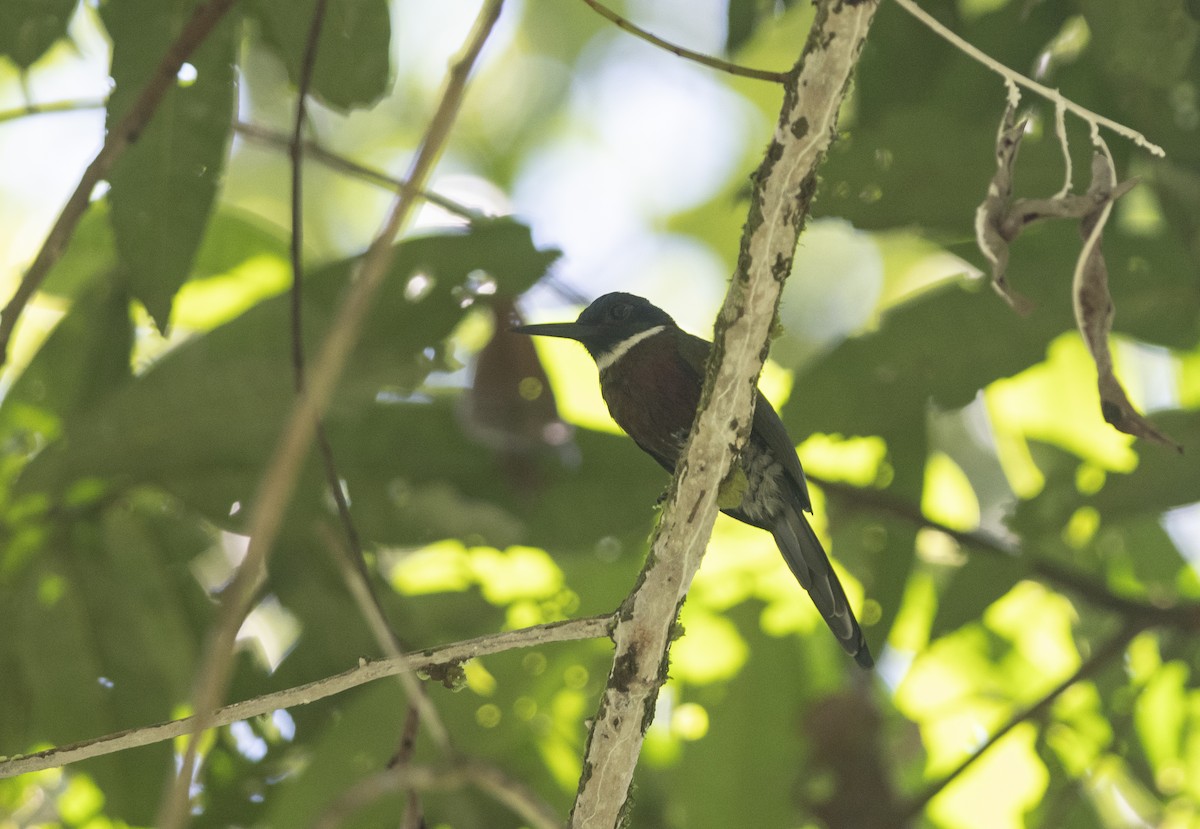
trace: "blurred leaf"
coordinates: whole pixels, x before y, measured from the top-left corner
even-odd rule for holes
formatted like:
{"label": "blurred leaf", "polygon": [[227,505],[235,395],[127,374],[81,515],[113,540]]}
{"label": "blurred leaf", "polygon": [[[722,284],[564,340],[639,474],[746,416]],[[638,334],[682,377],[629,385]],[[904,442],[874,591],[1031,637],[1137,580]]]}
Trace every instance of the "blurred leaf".
{"label": "blurred leaf", "polygon": [[[34,460],[23,479],[22,490],[63,493],[80,477],[99,476],[121,487],[147,482],[165,487],[215,521],[227,521],[231,504],[249,502],[283,419],[292,404],[288,296],[279,296],[260,303],[235,320],[176,348],[138,378],[72,418],[66,426],[67,439],[48,448]],[[446,338],[473,299],[469,276],[482,269],[507,290],[519,291],[539,276],[556,255],[533,249],[527,228],[497,220],[463,232],[411,239],[400,246],[391,274],[373,307],[330,416],[333,422],[347,416],[360,427],[358,412],[389,410],[373,403],[382,390],[412,388],[436,365],[425,352]],[[314,350],[331,321],[356,260],[346,260],[313,272],[304,290],[306,344]],[[439,444],[420,444],[399,430],[397,456],[421,459],[420,446],[435,450]],[[316,474],[307,477],[307,498],[319,500],[322,486]],[[381,460],[376,433],[374,448],[365,450],[373,464]],[[392,497],[383,483],[374,495],[382,500]],[[454,510],[454,497],[442,505]],[[466,466],[474,476],[476,464]]]}
{"label": "blurred leaf", "polygon": [[1119,518],[1145,512],[1156,513],[1174,507],[1200,501],[1200,467],[1190,455],[1200,448],[1200,412],[1159,412],[1154,417],[1186,448],[1184,456],[1156,446],[1147,446],[1140,452],[1138,467],[1130,474],[1110,474],[1100,491],[1086,499],[1086,503],[1094,507],[1107,517]]}
{"label": "blurred leaf", "polygon": [[937,612],[934,617],[930,634],[931,639],[938,638],[982,617],[985,610],[1012,589],[1018,582],[1029,574],[1028,563],[1017,557],[970,549],[965,563],[952,571],[945,585],[939,592]]}
{"label": "blurred leaf", "polygon": [[[407,709],[401,691],[394,682],[384,681],[375,683],[342,696],[338,704],[338,715],[327,719],[319,737],[310,741],[311,750],[304,768],[281,782],[268,810],[267,824],[274,826],[309,826],[334,805],[340,795],[361,779],[386,771],[387,762],[399,744]],[[405,794],[401,791],[390,796],[366,801],[371,805],[360,813],[348,815],[347,826],[380,826],[400,813]],[[373,815],[375,823],[367,819],[367,815]]]}
{"label": "blurred leaf", "polygon": [[[212,207],[225,159],[226,146],[232,127],[235,100],[234,73],[238,31],[236,16],[220,22],[184,65],[178,85],[167,92],[149,124],[121,157],[110,176],[112,220],[121,273],[132,295],[144,304],[161,332],[166,330],[175,293],[187,277]],[[108,104],[108,126],[110,130],[129,110],[160,60],[165,45],[171,43],[192,13],[192,0],[123,0],[103,6],[103,19],[113,42],[112,76],[116,85]]]}
{"label": "blurred leaf", "polygon": [[[43,742],[64,743],[167,719],[190,692],[194,657],[211,606],[183,563],[209,543],[207,537],[188,536],[181,522],[157,500],[116,505],[92,516],[96,522],[57,523],[43,557],[13,576],[0,596],[0,612],[7,621],[5,640],[11,643],[14,683],[3,683],[17,692],[15,700],[6,693],[6,710],[23,714],[4,718],[9,725],[0,732],[5,745],[19,751]],[[130,821],[145,824],[152,822],[155,805],[144,793],[161,785],[162,769],[170,763],[170,743],[91,759],[79,767],[93,776],[104,791],[108,809]]]}
{"label": "blurred leaf", "polygon": [[[389,88],[391,79],[390,56],[391,21],[387,0],[330,0],[327,5],[316,53],[310,92],[325,105],[343,111],[369,106],[379,100]],[[247,6],[248,14],[258,21],[264,42],[283,63],[293,84],[298,86],[301,65],[316,7],[316,0],[254,0]]]}
{"label": "blurred leaf", "polygon": [[1182,78],[1195,53],[1200,34],[1200,23],[1188,16],[1184,0],[1144,0],[1135,7],[1120,0],[1081,0],[1080,6],[1095,41],[1095,54],[1102,58],[1108,75],[1126,85],[1136,83],[1152,87],[1168,88]]}
{"label": "blurred leaf", "polygon": [[[805,664],[793,638],[772,638],[760,632],[753,606],[741,606],[734,614],[740,630],[752,639],[748,660],[733,681],[689,690],[685,698],[708,709],[708,731],[702,739],[684,745],[680,763],[666,773],[666,791],[680,789],[694,793],[684,801],[676,803],[678,824],[696,828],[742,826],[748,813],[763,825],[780,826],[794,825],[804,784],[805,754],[812,749],[809,736],[803,732],[802,705],[811,688],[806,671],[791,671],[788,666]],[[663,825],[653,817],[656,809],[665,811],[665,803],[643,803],[645,796],[639,797],[633,818],[636,825]],[[670,729],[672,707],[662,706],[652,729]],[[764,733],[786,733],[786,739],[762,740]]]}
{"label": "blurred leaf", "polygon": [[51,270],[41,289],[44,292],[64,297],[76,297],[95,277],[115,272],[117,262],[108,200],[97,200],[90,205],[71,238],[63,255]]}
{"label": "blurred leaf", "polygon": [[90,283],[0,402],[0,431],[11,441],[15,431],[25,432],[32,445],[57,437],[64,421],[91,408],[131,378],[130,357],[133,335],[127,297],[120,287],[105,279]]}
{"label": "blurred leaf", "polygon": [[0,6],[0,55],[7,55],[20,70],[24,71],[34,63],[58,40],[67,37],[67,26],[76,6],[76,0],[5,0]]}

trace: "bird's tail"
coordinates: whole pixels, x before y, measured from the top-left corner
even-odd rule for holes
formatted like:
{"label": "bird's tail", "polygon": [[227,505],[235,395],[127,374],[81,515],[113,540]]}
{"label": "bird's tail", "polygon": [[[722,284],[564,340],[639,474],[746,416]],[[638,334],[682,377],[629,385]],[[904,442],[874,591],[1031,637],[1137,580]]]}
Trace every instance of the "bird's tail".
{"label": "bird's tail", "polygon": [[803,513],[799,509],[784,508],[772,531],[783,557],[801,585],[806,589],[818,610],[846,652],[853,656],[856,662],[864,668],[872,668],[874,663],[860,626],[851,609],[843,588],[817,536]]}

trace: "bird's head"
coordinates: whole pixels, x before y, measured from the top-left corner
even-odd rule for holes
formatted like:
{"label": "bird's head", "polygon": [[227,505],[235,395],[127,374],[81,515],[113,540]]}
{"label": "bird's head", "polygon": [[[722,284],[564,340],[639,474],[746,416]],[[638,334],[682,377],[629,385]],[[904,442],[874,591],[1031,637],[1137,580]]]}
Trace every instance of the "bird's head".
{"label": "bird's head", "polygon": [[668,314],[642,297],[626,293],[615,292],[599,297],[581,313],[575,322],[526,325],[513,328],[513,332],[539,336],[549,336],[571,339],[582,343],[601,368],[606,368],[638,342],[661,331],[675,328],[675,322]]}

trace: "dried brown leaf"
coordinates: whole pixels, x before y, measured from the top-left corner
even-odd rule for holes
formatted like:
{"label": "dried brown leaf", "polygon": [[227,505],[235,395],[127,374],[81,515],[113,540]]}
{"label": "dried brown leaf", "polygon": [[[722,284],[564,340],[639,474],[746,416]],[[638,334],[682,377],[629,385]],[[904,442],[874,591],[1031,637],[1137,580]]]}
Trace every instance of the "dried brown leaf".
{"label": "dried brown leaf", "polygon": [[1110,157],[1104,152],[1096,152],[1093,158],[1091,183],[1087,195],[1093,206],[1082,218],[1080,229],[1085,241],[1075,271],[1073,283],[1073,300],[1077,325],[1097,367],[1101,410],[1105,420],[1120,431],[1182,450],[1180,446],[1135,409],[1115,374],[1109,341],[1115,308],[1108,287],[1108,273],[1101,247],[1103,232],[1115,199],[1130,189],[1136,182],[1124,182],[1118,186]]}
{"label": "dried brown leaf", "polygon": [[1003,115],[996,139],[996,171],[989,184],[986,196],[977,209],[975,223],[977,243],[981,251],[991,264],[992,284],[998,294],[1020,313],[1027,314],[1032,310],[1032,302],[1009,287],[1006,276],[1010,244],[1020,232],[1020,226],[1013,227],[1010,220],[1013,172],[1026,124],[1025,120],[1016,122],[1016,101],[1010,100]]}

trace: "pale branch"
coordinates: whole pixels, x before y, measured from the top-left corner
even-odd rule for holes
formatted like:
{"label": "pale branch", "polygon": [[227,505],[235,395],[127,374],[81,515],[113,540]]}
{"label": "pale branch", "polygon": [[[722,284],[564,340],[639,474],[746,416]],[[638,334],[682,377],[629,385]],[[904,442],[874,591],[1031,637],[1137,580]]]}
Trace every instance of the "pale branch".
{"label": "pale branch", "polygon": [[1077,104],[1056,90],[1039,83],[997,61],[948,28],[923,9],[913,0],[894,0],[899,6],[940,37],[968,56],[1004,78],[1008,82],[1020,85],[1036,93],[1055,105],[1071,112],[1090,124],[1101,126],[1134,142],[1156,156],[1165,157],[1165,149],[1150,141],[1141,133]]}
{"label": "pale branch", "polygon": [[[485,636],[423,650],[418,654],[372,661],[362,660],[357,667],[329,677],[222,707],[208,719],[205,728],[217,727],[318,701],[373,681],[403,673],[418,672],[512,650],[543,646],[548,644],[601,638],[609,635],[613,617],[607,615],[549,623]],[[96,757],[196,734],[200,730],[197,716],[193,716],[127,730],[26,755],[0,758],[0,779],[62,766]]]}
{"label": "pale branch", "polygon": [[142,132],[156,111],[167,91],[176,85],[179,70],[191,54],[208,36],[236,0],[209,0],[198,5],[176,39],[171,43],[131,107],[107,133],[103,146],[86,169],[11,298],[0,314],[0,368],[7,363],[10,339],[23,310],[62,255],[79,222],[86,211],[95,188],[109,173],[117,161]]}
{"label": "pale branch", "polygon": [[[237,633],[265,577],[266,565],[314,435],[316,423],[328,405],[337,382],[358,339],[361,326],[388,271],[394,256],[394,240],[406,223],[446,143],[461,106],[469,76],[498,18],[504,0],[485,0],[460,56],[451,64],[437,110],[433,114],[403,187],[397,196],[379,232],[360,263],[344,303],[340,307],[321,346],[304,394],[298,396],[255,494],[248,527],[249,546],[232,582],[224,592],[221,610],[203,652],[192,704],[202,727],[219,705],[229,681]],[[188,741],[181,772],[169,779],[157,823],[160,829],[179,829],[186,821],[190,774],[198,746],[195,736]]]}
{"label": "pale branch", "polygon": [[657,47],[677,56],[732,75],[783,84],[786,80],[788,73],[757,69],[736,64],[682,47],[665,40],[643,29],[596,0],[583,0],[583,2],[603,17],[613,23],[619,28]]}
{"label": "pale branch", "polygon": [[1082,662],[1076,671],[1027,708],[1019,712],[996,731],[991,734],[982,745],[939,779],[931,783],[921,792],[901,807],[896,822],[896,826],[907,826],[934,798],[948,787],[1003,738],[1021,724],[1044,716],[1063,693],[1078,683],[1092,677],[1107,665],[1122,655],[1130,642],[1143,629],[1139,623],[1130,622],[1093,652]]}
{"label": "pale branch", "polygon": [[[348,549],[329,528],[322,525],[327,535],[326,539],[328,547],[355,603],[378,645],[389,658],[398,659],[404,656],[401,642],[385,615],[382,605],[371,586],[361,547]],[[411,672],[402,672],[396,676],[408,698],[410,707],[415,710],[433,742],[443,754],[451,754],[449,732],[423,686]],[[348,522],[354,539],[358,537],[351,523],[347,503],[343,523],[343,532]],[[327,469],[332,468],[332,454],[328,454],[325,461]]]}
{"label": "pale branch", "polygon": [[754,394],[780,297],[815,188],[817,166],[835,137],[837,115],[877,6],[877,0],[821,2],[801,59],[787,77],[779,122],[757,174],[735,274],[717,322],[705,387],[692,433],[677,469],[641,577],[617,613],[614,662],[587,740],[581,779],[570,821],[571,829],[614,829],[627,809],[633,775],[646,729],[652,720],[681,603],[697,569],[715,521],[718,490],[750,432]]}

